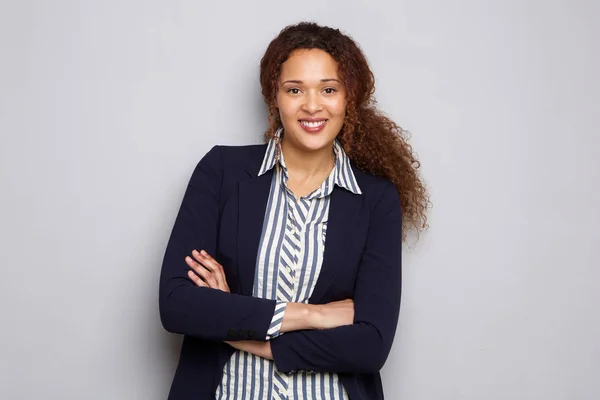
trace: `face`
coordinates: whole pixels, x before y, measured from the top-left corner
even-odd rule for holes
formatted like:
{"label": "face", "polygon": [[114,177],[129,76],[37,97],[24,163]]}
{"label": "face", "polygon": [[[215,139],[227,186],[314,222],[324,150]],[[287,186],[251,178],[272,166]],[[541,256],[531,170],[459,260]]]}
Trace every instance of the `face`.
{"label": "face", "polygon": [[289,146],[300,152],[329,151],[344,122],[346,107],[346,95],[344,87],[338,74],[338,64],[328,53],[319,49],[301,50],[294,51],[286,62],[282,64],[276,101],[281,121],[284,128],[284,142]]}

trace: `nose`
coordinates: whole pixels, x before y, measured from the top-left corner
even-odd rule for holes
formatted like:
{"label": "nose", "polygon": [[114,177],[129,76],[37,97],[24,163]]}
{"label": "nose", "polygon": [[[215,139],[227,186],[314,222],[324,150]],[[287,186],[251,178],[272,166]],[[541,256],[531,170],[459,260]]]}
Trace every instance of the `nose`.
{"label": "nose", "polygon": [[305,97],[305,101],[303,106],[303,110],[307,112],[307,113],[314,114],[321,110],[322,106],[320,102],[320,98],[319,94],[314,91],[308,91]]}

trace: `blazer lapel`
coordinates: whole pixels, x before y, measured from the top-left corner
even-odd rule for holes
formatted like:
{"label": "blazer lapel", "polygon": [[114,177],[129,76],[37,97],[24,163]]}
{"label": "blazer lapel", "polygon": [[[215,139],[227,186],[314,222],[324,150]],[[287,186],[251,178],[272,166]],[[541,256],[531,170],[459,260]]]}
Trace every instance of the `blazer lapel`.
{"label": "blazer lapel", "polygon": [[257,176],[259,167],[252,166],[247,169],[248,174],[254,179],[243,180],[239,184],[239,219],[237,245],[238,268],[240,281],[241,294],[251,296],[253,291],[253,287],[258,249],[262,232],[263,222],[268,200],[273,171],[272,169],[261,176]]}
{"label": "blazer lapel", "polygon": [[360,208],[362,202],[361,195],[354,194],[340,187],[336,187],[332,192],[328,219],[323,262],[320,274],[310,299],[310,303],[318,303],[327,292],[331,284],[335,281],[336,277],[342,270],[345,264],[345,256],[348,252],[348,246],[352,246],[353,242],[352,234],[357,225]]}

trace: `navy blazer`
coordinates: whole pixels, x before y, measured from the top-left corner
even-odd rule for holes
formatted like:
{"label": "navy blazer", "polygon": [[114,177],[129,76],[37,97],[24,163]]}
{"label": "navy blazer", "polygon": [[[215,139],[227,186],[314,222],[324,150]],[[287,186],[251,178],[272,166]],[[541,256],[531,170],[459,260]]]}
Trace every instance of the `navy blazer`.
{"label": "navy blazer", "polygon": [[[184,335],[180,358],[169,395],[170,400],[214,399],[216,389],[221,382],[223,367],[234,351],[224,340],[264,340],[274,312],[275,301],[252,297],[252,292],[257,254],[273,171],[257,177],[266,149],[266,144],[234,147],[217,146],[208,152],[195,168],[187,188],[166,249],[160,279],[159,307],[162,324],[167,331]],[[353,324],[332,329],[288,332],[270,341],[276,366],[282,373],[300,370],[338,373],[350,399],[383,399],[383,390],[379,373],[390,351],[398,320],[401,289],[401,210],[398,192],[390,181],[362,172],[353,165],[353,171],[363,194],[357,195],[337,186],[332,191],[323,265],[309,304],[322,304],[349,298],[354,299],[355,315]],[[231,293],[197,286],[187,277],[188,267],[184,260],[194,249],[204,249],[223,265]]]}

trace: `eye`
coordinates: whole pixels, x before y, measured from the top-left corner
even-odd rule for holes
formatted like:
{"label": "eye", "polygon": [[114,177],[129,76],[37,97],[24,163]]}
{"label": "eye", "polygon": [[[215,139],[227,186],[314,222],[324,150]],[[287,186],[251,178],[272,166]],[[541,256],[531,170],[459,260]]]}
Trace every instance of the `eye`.
{"label": "eye", "polygon": [[336,90],[338,89],[332,88],[325,88],[324,90],[326,94],[332,94],[338,91]]}
{"label": "eye", "polygon": [[287,90],[288,93],[295,94],[299,94],[300,92],[301,91],[297,88],[291,88]]}

